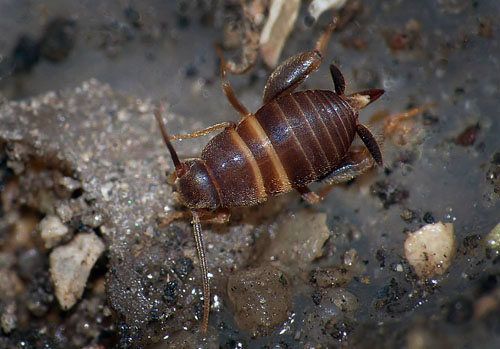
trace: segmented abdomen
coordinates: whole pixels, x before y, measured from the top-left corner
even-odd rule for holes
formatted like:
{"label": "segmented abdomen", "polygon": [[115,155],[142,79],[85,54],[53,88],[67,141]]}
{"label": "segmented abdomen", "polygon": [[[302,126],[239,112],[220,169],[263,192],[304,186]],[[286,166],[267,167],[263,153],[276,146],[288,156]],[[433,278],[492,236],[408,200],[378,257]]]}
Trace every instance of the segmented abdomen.
{"label": "segmented abdomen", "polygon": [[201,156],[210,172],[216,186],[222,207],[246,206],[253,205],[266,200],[267,195],[276,195],[289,191],[294,187],[306,185],[326,175],[338,166],[346,153],[355,136],[356,116],[352,108],[341,97],[330,91],[314,90],[293,93],[271,101],[260,108],[256,113],[243,119],[235,129],[226,129],[210,141],[203,151]]}

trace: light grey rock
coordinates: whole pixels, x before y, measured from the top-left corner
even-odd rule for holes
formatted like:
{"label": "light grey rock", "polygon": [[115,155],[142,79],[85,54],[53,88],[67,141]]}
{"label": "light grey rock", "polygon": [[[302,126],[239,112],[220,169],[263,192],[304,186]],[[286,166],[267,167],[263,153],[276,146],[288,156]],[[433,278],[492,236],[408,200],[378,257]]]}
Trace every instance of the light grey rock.
{"label": "light grey rock", "polygon": [[90,272],[97,260],[104,250],[105,246],[101,239],[93,233],[79,233],[69,244],[55,248],[50,255],[50,273],[55,289],[55,293],[61,307],[65,310],[70,309],[82,296]]}
{"label": "light grey rock", "polygon": [[58,245],[67,234],[68,234],[69,230],[67,226],[61,222],[61,220],[58,216],[52,215],[48,215],[40,222],[39,226],[40,232],[46,248],[51,248]]}

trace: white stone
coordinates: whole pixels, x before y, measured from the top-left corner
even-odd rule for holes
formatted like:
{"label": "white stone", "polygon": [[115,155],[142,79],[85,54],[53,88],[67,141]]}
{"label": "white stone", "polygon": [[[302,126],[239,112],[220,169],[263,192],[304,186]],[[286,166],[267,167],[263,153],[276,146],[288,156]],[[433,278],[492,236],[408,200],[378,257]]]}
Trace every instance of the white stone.
{"label": "white stone", "polygon": [[39,224],[39,228],[41,233],[41,237],[44,242],[46,248],[51,248],[57,245],[69,231],[66,225],[64,225],[59,217],[55,215],[47,215]]}
{"label": "white stone", "polygon": [[89,274],[95,263],[104,250],[105,246],[99,237],[93,233],[79,233],[69,244],[55,248],[50,255],[50,272],[53,283],[55,287],[55,293],[61,307],[65,310],[70,309],[81,297],[84,291]]}
{"label": "white stone", "polygon": [[322,256],[323,251],[322,248],[326,241],[330,237],[330,232],[326,224],[327,215],[323,213],[318,213],[308,209],[304,209],[296,212],[292,217],[287,217],[277,224],[274,229],[274,236],[271,240],[264,254],[264,259],[271,260],[279,260],[281,264],[287,266],[301,264],[309,264],[314,260]]}
{"label": "white stone", "polygon": [[285,42],[293,28],[299,13],[301,0],[276,0],[271,3],[268,18],[261,32],[260,41],[260,50],[262,58],[269,67],[275,67],[277,64],[282,50],[284,46]]}
{"label": "white stone", "polygon": [[334,9],[337,10],[343,7],[347,0],[313,0],[310,4],[308,8],[308,13],[312,16],[316,21],[322,13],[330,9]]}
{"label": "white stone", "polygon": [[63,203],[59,205],[55,208],[57,216],[61,219],[62,222],[69,222],[73,215],[73,211],[70,206],[66,203]]}
{"label": "white stone", "polygon": [[434,224],[429,224],[414,232],[409,234],[404,244],[404,249],[406,258],[419,277],[429,279],[445,273],[451,264],[452,259],[455,253],[456,243],[452,222],[444,224],[439,222]]}

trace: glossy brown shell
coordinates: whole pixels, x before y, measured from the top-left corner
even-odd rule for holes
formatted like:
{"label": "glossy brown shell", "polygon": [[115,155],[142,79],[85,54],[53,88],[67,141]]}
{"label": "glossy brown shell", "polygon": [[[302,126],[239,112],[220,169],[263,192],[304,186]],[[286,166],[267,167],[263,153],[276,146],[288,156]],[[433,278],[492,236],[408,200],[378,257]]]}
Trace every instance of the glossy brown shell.
{"label": "glossy brown shell", "polygon": [[272,100],[261,107],[257,112],[242,119],[236,128],[229,128],[212,138],[202,152],[201,159],[205,164],[211,176],[219,198],[220,207],[251,206],[266,200],[268,195],[277,195],[288,191],[295,187],[300,187],[324,177],[340,165],[356,134],[357,114],[353,109],[342,97],[331,91],[321,90],[310,90],[289,94]]}

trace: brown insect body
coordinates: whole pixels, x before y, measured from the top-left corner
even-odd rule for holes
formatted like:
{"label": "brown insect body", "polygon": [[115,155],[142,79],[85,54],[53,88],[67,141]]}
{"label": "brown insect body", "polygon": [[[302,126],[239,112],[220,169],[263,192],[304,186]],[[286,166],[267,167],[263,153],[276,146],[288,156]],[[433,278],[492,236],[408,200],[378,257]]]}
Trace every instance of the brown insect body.
{"label": "brown insect body", "polygon": [[[291,58],[280,65],[269,78],[264,91],[263,106],[254,114],[250,113],[237,99],[226,77],[227,68],[220,52],[223,89],[229,101],[242,117],[237,125],[231,122],[222,123],[188,135],[169,137],[158,111],[156,115],[164,139],[174,161],[177,189],[182,203],[192,211],[194,235],[202,273],[204,302],[203,332],[207,331],[210,293],[207,264],[201,231],[200,220],[210,220],[214,222],[225,222],[229,217],[227,208],[252,206],[267,200],[268,196],[278,195],[294,189],[298,190],[306,201],[313,203],[319,202],[332,185],[352,178],[372,167],[374,163],[382,166],[382,155],[376,140],[368,129],[358,122],[358,112],[383,94],[383,90],[368,90],[345,96],[345,80],[338,67],[331,63],[330,69],[336,91],[321,90],[293,91],[308,75],[319,67],[328,38],[335,25],[335,20],[317,42],[315,51],[307,51]],[[170,140],[198,137],[223,128],[221,132],[211,139],[203,150],[200,157],[180,162]],[[306,185],[319,180],[326,181],[329,185],[322,195],[314,194]],[[360,136],[369,152],[357,152],[350,149],[356,134]]]}
{"label": "brown insect body", "polygon": [[[267,103],[256,112],[243,118],[235,128],[228,128],[212,138],[202,152],[200,159],[189,171],[193,176],[187,175],[179,180],[178,188],[185,205],[191,208],[205,208],[209,209],[252,206],[265,201],[269,195],[278,195],[308,184],[324,177],[340,165],[355,136],[358,113],[340,96],[331,91],[316,90],[298,92],[280,97]],[[204,187],[206,195],[200,195]]]}

